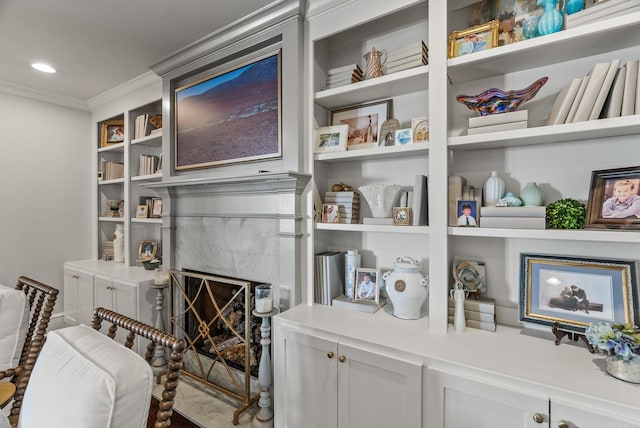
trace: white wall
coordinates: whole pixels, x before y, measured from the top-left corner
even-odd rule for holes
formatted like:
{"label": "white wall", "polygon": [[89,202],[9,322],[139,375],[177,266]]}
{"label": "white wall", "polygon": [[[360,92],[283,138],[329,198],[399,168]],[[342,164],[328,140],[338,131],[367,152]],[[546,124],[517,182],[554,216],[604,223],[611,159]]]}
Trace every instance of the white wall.
{"label": "white wall", "polygon": [[[2,233],[0,240],[0,283],[13,287],[19,275],[26,275],[60,289],[62,294],[63,280],[63,262],[70,260],[91,258],[91,192],[92,184],[90,180],[91,162],[91,116],[88,112],[0,92],[0,122],[2,126],[2,138],[0,142],[0,226]],[[63,310],[63,297],[60,293],[53,314],[60,314]]]}

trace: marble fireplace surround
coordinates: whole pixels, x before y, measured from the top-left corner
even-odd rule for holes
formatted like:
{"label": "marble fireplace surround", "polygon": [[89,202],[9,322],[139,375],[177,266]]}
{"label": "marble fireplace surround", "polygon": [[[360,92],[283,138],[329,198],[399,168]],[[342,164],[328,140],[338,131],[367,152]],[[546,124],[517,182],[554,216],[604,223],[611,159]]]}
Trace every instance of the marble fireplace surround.
{"label": "marble fireplace surround", "polygon": [[144,186],[156,190],[163,199],[162,250],[165,267],[181,270],[185,269],[218,275],[272,284],[274,288],[274,304],[284,310],[301,302],[300,287],[302,280],[301,262],[304,258],[302,246],[302,225],[301,196],[310,178],[309,174],[293,172],[269,172],[255,175],[219,178],[173,179]]}

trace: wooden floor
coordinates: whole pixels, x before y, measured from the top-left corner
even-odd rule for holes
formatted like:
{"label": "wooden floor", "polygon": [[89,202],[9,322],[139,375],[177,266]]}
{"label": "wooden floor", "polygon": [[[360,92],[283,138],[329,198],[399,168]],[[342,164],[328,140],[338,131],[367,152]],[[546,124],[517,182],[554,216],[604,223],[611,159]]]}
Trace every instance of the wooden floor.
{"label": "wooden floor", "polygon": [[[171,427],[180,428],[201,428],[200,426],[192,422],[174,410],[173,414],[171,418]],[[159,401],[152,397],[148,420],[147,423],[147,428],[154,428],[154,424],[156,419],[156,414],[158,410]]]}

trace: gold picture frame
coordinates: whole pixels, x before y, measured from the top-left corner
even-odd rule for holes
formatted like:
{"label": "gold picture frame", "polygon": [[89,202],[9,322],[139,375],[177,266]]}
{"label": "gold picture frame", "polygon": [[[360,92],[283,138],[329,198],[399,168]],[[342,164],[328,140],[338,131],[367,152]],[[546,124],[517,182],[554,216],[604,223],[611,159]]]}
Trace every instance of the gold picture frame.
{"label": "gold picture frame", "polygon": [[475,26],[462,30],[454,31],[449,34],[449,40],[448,57],[452,58],[493,48],[498,46],[499,32],[499,20],[493,20],[483,24]]}
{"label": "gold picture frame", "polygon": [[124,142],[124,119],[113,119],[111,120],[107,120],[100,123],[100,147],[104,147],[109,146],[115,144],[119,144]]}
{"label": "gold picture frame", "polygon": [[138,251],[138,259],[141,261],[150,261],[155,259],[157,251],[157,241],[153,240],[141,240]]}

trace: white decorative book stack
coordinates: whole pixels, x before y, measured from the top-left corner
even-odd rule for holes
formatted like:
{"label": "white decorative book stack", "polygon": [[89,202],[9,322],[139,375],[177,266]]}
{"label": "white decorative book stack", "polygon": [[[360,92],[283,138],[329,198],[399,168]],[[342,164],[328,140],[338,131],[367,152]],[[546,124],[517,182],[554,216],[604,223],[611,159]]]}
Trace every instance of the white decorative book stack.
{"label": "white decorative book stack", "polygon": [[[464,310],[466,327],[484,330],[494,332],[496,331],[495,308],[495,303],[494,299],[483,297],[479,297],[478,299],[472,298],[467,298],[464,302]],[[453,299],[448,299],[448,320],[449,324],[454,324],[455,305]]]}
{"label": "white decorative book stack", "polygon": [[329,191],[325,193],[324,204],[335,204],[339,206],[339,211],[338,223],[349,224],[357,224],[359,221],[359,214],[360,196],[358,192],[354,191],[340,191],[336,192]]}
{"label": "white decorative book stack", "polygon": [[519,207],[480,207],[480,228],[524,229],[545,229],[546,213],[546,206],[523,206]]}
{"label": "white decorative book stack", "polygon": [[609,0],[605,1],[601,1],[586,9],[566,16],[565,19],[565,28],[568,29],[587,24],[601,20],[635,12],[640,10],[640,0]]}
{"label": "white decorative book stack", "polygon": [[338,67],[328,70],[325,89],[330,89],[354,83],[363,80],[363,74],[362,70],[358,64],[351,64]]}
{"label": "white decorative book stack", "polygon": [[386,64],[386,73],[389,74],[415,67],[428,64],[428,49],[426,45],[422,40],[418,42],[402,47],[389,52],[388,53]]}
{"label": "white decorative book stack", "polygon": [[528,122],[528,110],[517,110],[512,112],[499,113],[483,116],[469,118],[468,135],[473,135],[494,132],[504,131],[514,129],[522,129],[527,128]]}

